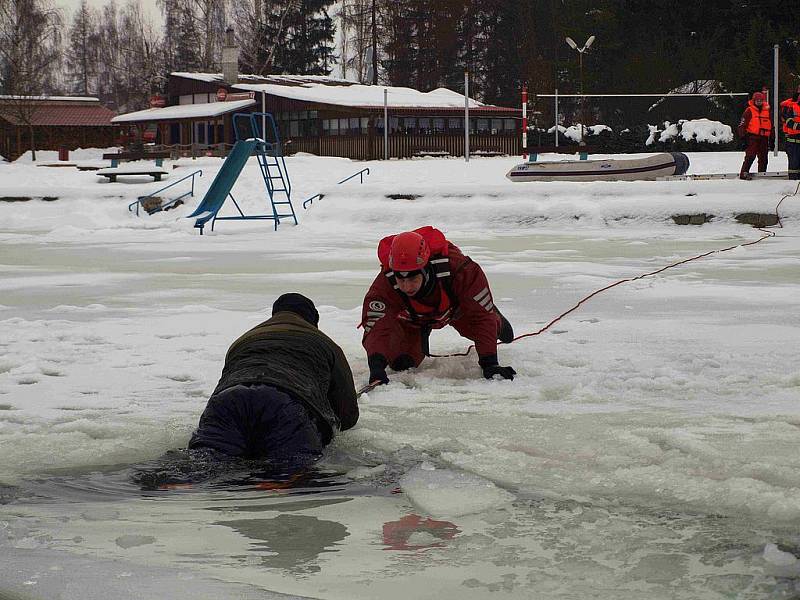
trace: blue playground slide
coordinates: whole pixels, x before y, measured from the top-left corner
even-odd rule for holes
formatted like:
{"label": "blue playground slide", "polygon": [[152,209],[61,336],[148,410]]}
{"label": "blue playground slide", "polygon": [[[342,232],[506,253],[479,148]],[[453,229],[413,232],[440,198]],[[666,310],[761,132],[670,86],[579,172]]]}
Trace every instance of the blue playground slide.
{"label": "blue playground slide", "polygon": [[217,213],[224,203],[247,161],[250,157],[258,141],[251,139],[237,141],[216,176],[199,205],[187,218],[196,218],[195,226],[202,233],[204,225],[210,220],[215,218]]}

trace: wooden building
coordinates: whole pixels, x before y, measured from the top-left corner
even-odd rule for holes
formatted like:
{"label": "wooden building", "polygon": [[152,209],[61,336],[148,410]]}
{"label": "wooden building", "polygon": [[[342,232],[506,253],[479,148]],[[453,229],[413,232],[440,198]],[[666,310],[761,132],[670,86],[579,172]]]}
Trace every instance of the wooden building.
{"label": "wooden building", "polygon": [[108,147],[114,145],[116,130],[111,121],[115,113],[101,104],[97,98],[85,97],[52,97],[0,96],[0,155],[9,160],[14,160],[33,147],[37,150],[56,150],[63,148],[71,150],[81,147]]}
{"label": "wooden building", "polygon": [[[268,76],[235,75],[235,82],[226,83],[222,74],[190,73],[171,73],[165,105],[119,116],[113,119],[115,124],[134,125],[143,131],[156,132],[157,145],[171,148],[182,154],[193,153],[224,152],[235,140],[232,123],[233,114],[244,112],[270,112],[278,122],[284,153],[307,152],[319,155],[367,159],[384,158],[384,100],[388,108],[388,155],[393,158],[426,155],[464,155],[465,98],[462,94],[442,88],[425,93],[410,88],[366,85],[327,76],[272,75]],[[469,99],[470,150],[472,154],[516,154],[520,152],[520,110],[484,104]]]}

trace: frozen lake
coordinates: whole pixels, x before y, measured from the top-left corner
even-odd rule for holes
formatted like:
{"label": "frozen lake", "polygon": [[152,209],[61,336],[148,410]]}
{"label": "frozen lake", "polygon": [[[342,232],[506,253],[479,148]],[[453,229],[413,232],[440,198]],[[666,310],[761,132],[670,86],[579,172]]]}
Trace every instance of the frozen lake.
{"label": "frozen lake", "polygon": [[[520,373],[513,382],[483,381],[474,356],[434,359],[361,398],[359,425],[339,437],[319,468],[290,482],[263,477],[255,465],[240,465],[207,483],[159,490],[136,484],[136,472],[154,468],[162,454],[184,447],[217,380],[229,342],[264,318],[275,296],[297,290],[317,301],[323,330],[340,343],[351,362],[357,386],[366,384],[367,368],[357,327],[362,297],[378,269],[374,246],[383,235],[427,224],[436,225],[487,271],[496,302],[520,334],[536,330],[595,290],[698,254],[758,239],[759,231],[734,222],[736,212],[772,212],[782,196],[796,189],[789,181],[755,181],[511,184],[502,177],[515,159],[394,161],[384,164],[300,157],[290,159],[300,226],[222,222],[214,234],[199,237],[181,217],[197,200],[174,211],[136,219],[125,208],[136,196],[157,189],[154,183],[99,184],[93,174],[17,164],[0,166],[0,195],[59,196],[59,201],[0,202],[0,595],[27,598],[272,598],[284,595],[319,598],[785,598],[800,594],[800,262],[800,196],[783,203],[784,226],[773,239],[706,258],[618,287],[593,298],[543,334],[500,349],[500,360]],[[741,154],[692,155],[692,173],[737,171]],[[263,196],[256,165],[249,165],[233,193],[254,210]],[[461,352],[469,344],[450,329],[432,335],[432,353]],[[674,226],[670,215],[705,212],[715,218],[701,227]],[[220,161],[206,159],[180,169],[203,168],[200,193],[209,186]],[[366,165],[373,171],[364,183],[332,184]],[[327,195],[303,212],[298,201],[320,191]]]}

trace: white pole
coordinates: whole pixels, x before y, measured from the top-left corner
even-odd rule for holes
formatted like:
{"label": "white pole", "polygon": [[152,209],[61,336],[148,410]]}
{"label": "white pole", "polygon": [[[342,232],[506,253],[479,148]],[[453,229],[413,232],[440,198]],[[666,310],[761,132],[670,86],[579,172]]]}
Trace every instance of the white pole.
{"label": "white pole", "polygon": [[470,140],[469,135],[469,86],[468,71],[465,70],[464,76],[465,102],[465,119],[464,123],[465,137],[465,151],[464,149],[465,162],[469,163],[469,157],[470,153],[469,144]]}
{"label": "white pole", "polygon": [[388,91],[385,87],[384,92],[384,157],[386,161],[389,157],[388,142],[388,132],[389,128],[388,117]]}
{"label": "white pole", "polygon": [[774,156],[778,156],[778,146],[780,131],[780,124],[778,115],[779,93],[778,85],[779,87],[779,44],[774,44],[774,63],[773,86],[773,106],[774,138]]}
{"label": "white pole", "polygon": [[528,155],[527,150],[527,131],[528,127],[527,120],[527,84],[523,84],[522,93],[522,152],[521,152],[523,160],[527,160]]}
{"label": "white pole", "polygon": [[262,128],[261,135],[262,139],[266,142],[266,119],[265,115],[266,111],[266,93],[262,91]]}
{"label": "white pole", "polygon": [[558,104],[558,90],[556,87],[554,96],[555,102],[555,147],[558,147],[558,109],[559,111]]}

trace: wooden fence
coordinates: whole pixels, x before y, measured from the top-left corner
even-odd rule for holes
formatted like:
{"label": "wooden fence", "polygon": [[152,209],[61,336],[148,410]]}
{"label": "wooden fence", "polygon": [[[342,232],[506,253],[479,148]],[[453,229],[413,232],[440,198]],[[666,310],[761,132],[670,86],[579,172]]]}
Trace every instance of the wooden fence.
{"label": "wooden fence", "polygon": [[[284,142],[283,148],[285,154],[305,152],[321,156],[336,156],[363,160],[384,158],[384,137],[378,134],[371,140],[368,135],[343,135],[341,136],[325,136],[313,138],[293,138]],[[464,156],[464,135],[435,134],[429,135],[394,134],[388,136],[388,154],[390,158],[408,158],[416,156]],[[474,155],[511,155],[520,154],[521,141],[518,134],[504,135],[475,134],[470,136],[470,153]]]}

